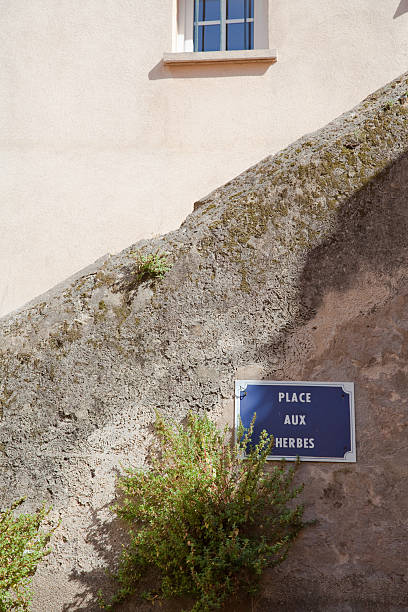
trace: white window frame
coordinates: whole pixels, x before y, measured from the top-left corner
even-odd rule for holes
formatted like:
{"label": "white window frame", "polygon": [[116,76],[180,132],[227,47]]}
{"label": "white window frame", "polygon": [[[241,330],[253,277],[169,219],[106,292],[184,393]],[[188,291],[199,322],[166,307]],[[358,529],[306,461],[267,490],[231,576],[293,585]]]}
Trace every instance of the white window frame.
{"label": "white window frame", "polygon": [[[194,0],[175,0],[176,16],[174,21],[173,52],[194,52]],[[269,0],[254,0],[254,49],[269,49]],[[226,23],[242,22],[245,20],[226,20]],[[208,25],[213,22],[205,22]],[[225,53],[225,49],[219,51]],[[252,19],[247,20],[252,22]]]}

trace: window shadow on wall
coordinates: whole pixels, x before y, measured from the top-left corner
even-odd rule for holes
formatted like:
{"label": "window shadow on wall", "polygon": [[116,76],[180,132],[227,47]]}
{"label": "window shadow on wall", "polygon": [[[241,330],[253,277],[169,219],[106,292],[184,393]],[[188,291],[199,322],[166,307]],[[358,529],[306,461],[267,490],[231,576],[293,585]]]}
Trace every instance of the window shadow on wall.
{"label": "window shadow on wall", "polygon": [[240,62],[205,64],[201,65],[195,64],[167,65],[161,60],[148,74],[149,80],[172,79],[184,79],[205,78],[249,76],[260,76],[266,73],[271,64],[264,62],[238,63]]}
{"label": "window shadow on wall", "polygon": [[393,18],[395,19],[408,12],[408,0],[400,0],[399,6],[398,6]]}

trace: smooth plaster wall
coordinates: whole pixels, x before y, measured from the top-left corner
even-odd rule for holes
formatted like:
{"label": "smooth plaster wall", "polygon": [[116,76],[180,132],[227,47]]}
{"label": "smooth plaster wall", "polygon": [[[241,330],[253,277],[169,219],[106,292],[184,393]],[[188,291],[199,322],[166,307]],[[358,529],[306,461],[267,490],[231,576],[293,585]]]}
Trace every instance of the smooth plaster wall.
{"label": "smooth plaster wall", "polygon": [[275,152],[303,134],[321,126],[406,69],[408,57],[408,7],[404,0],[316,0],[270,1],[270,46],[278,48],[279,62],[269,67],[254,65],[201,66],[165,68],[161,63],[162,52],[171,50],[172,0],[81,0],[0,0],[1,26],[0,118],[1,124],[1,152],[0,315],[10,311],[107,252],[115,252],[131,242],[176,228],[199,198],[270,153]]}

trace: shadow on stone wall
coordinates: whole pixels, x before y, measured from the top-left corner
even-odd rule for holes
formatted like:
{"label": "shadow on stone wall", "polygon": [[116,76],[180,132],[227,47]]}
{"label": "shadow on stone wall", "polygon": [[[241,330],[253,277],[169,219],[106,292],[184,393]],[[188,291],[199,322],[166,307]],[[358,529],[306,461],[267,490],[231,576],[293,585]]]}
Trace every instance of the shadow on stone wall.
{"label": "shadow on stone wall", "polygon": [[304,310],[304,320],[308,319],[319,307],[325,294],[332,290],[343,291],[352,286],[358,276],[365,272],[371,272],[382,277],[392,277],[397,269],[407,266],[408,242],[408,153],[404,152],[400,157],[350,198],[339,210],[336,229],[324,243],[310,251],[299,282],[300,292],[299,301]]}
{"label": "shadow on stone wall", "polygon": [[[86,535],[86,543],[93,548],[93,554],[98,560],[95,568],[90,571],[83,571],[73,570],[68,578],[79,585],[78,592],[73,600],[63,606],[63,612],[94,612],[100,609],[98,592],[101,591],[108,602],[115,591],[116,583],[114,577],[108,572],[114,572],[123,546],[128,540],[122,521],[116,518],[110,508],[111,503],[106,505],[97,509],[90,509],[91,523]],[[112,504],[117,500],[113,499]]]}
{"label": "shadow on stone wall", "polygon": [[299,312],[282,330],[279,336],[259,349],[259,355],[265,362],[269,362],[270,368],[264,378],[276,378],[276,356],[285,357],[285,348],[296,330],[307,324],[316,314],[327,294],[333,291],[343,293],[367,274],[375,275],[378,280],[383,279],[395,292],[397,280],[403,277],[408,265],[408,152],[404,151],[400,156],[339,207],[336,217],[335,228],[325,240],[307,254],[306,260],[297,280],[298,292],[297,300]]}
{"label": "shadow on stone wall", "polygon": [[[90,508],[90,521],[85,540],[87,545],[91,546],[93,553],[92,557],[98,560],[95,568],[90,571],[79,571],[75,569],[71,572],[69,579],[81,585],[73,601],[64,605],[63,612],[93,612],[100,609],[99,602],[99,590],[103,595],[107,602],[114,594],[117,584],[113,574],[117,567],[122,548],[129,540],[124,522],[117,518],[111,507],[122,498],[122,492],[118,485],[115,488],[115,494],[110,502],[98,508]],[[120,470],[114,469],[117,480],[121,475]]]}
{"label": "shadow on stone wall", "polygon": [[[407,347],[408,311],[408,154],[405,150],[398,158],[344,203],[338,211],[335,228],[323,243],[309,252],[298,280],[300,317],[292,329],[289,325],[276,343],[264,347],[262,353],[265,359],[273,352],[281,352],[283,366],[278,372],[273,365],[267,378],[289,380],[353,380],[356,386],[356,415],[357,463],[349,466],[313,464],[302,465],[302,477],[306,484],[305,490],[306,516],[318,518],[317,529],[304,531],[284,565],[268,572],[264,582],[266,594],[259,610],[273,609],[296,612],[302,608],[324,611],[342,612],[346,607],[354,612],[393,610],[406,610],[406,571],[399,571],[400,559],[404,554],[403,518],[407,511],[407,496],[402,483],[407,475],[406,429],[408,416],[406,399],[408,356]],[[320,334],[318,351],[312,334],[323,321],[326,335]],[[381,298],[376,302],[372,297],[378,294]],[[378,288],[374,292],[371,283]]]}

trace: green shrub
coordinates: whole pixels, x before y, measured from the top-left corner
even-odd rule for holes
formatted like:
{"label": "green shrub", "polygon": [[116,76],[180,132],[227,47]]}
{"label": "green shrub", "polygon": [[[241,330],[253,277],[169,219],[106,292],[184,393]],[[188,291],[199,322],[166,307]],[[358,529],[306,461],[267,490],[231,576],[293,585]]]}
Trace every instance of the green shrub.
{"label": "green shrub", "polygon": [[41,559],[51,551],[46,547],[54,528],[48,532],[40,532],[40,526],[50,510],[43,507],[32,514],[22,514],[14,517],[14,510],[23,503],[24,498],[16,502],[8,509],[0,513],[0,612],[16,611],[21,612],[29,610],[31,598],[30,587],[31,580]]}
{"label": "green shrub", "polygon": [[128,469],[120,482],[125,495],[115,508],[118,516],[125,520],[130,529],[131,543],[123,552],[118,573],[119,589],[111,605],[101,604],[105,609],[112,609],[112,605],[141,590],[141,580],[148,575],[158,587],[155,592],[143,594],[151,598],[167,598],[187,595],[195,600],[194,612],[218,609],[230,597],[240,591],[255,594],[262,571],[283,561],[292,542],[304,524],[302,520],[303,508],[299,506],[288,508],[287,504],[300,493],[301,487],[294,489],[292,483],[297,464],[288,469],[282,462],[268,472],[263,471],[267,457],[274,440],[264,431],[257,446],[250,445],[253,423],[248,431],[241,430],[238,435],[239,442],[233,446],[229,443],[227,429],[222,434],[209,419],[190,415],[186,428],[171,423],[167,424],[159,417],[156,424],[160,447],[149,471]]}

